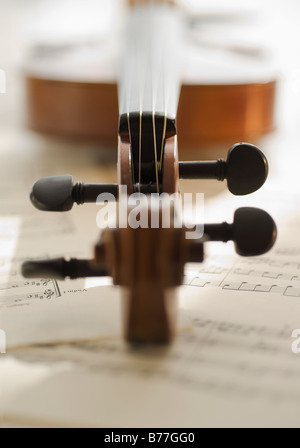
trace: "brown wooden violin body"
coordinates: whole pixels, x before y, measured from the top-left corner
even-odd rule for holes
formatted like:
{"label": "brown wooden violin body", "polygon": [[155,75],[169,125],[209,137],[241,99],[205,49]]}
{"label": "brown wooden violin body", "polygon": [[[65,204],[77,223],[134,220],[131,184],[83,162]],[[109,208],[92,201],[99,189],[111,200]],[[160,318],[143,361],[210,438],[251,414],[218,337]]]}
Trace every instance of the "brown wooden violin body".
{"label": "brown wooden violin body", "polygon": [[[181,50],[184,55],[181,65],[181,91],[177,114],[177,130],[180,148],[188,146],[198,148],[212,142],[253,141],[268,133],[274,129],[274,108],[277,84],[275,72],[267,52],[263,59],[260,54],[255,57],[245,50],[245,54],[239,50],[237,54],[230,48],[224,47],[221,53],[212,47],[209,52],[202,43],[198,46],[195,42],[192,25],[185,23],[185,29],[182,35],[183,44]],[[82,53],[82,47],[78,47],[78,54],[72,49],[64,52],[50,47],[50,56],[41,54],[31,57],[25,67],[28,125],[36,131],[77,139],[116,143],[119,116],[118,97],[118,83],[121,70],[117,60],[123,57],[124,51],[120,42],[114,43],[111,35],[105,45],[95,48],[93,52]],[[184,11],[180,11],[182,20],[189,23]],[[115,24],[115,34],[119,34],[118,28],[123,27]],[[130,2],[132,11],[136,3],[148,2]],[[156,8],[161,2],[152,1]],[[107,47],[111,48],[111,54],[107,54]],[[216,62],[220,56],[220,62]]]}
{"label": "brown wooden violin body", "polygon": [[[182,84],[177,120],[179,141],[182,148],[186,146],[200,148],[210,143],[236,141],[254,141],[274,130],[274,109],[277,83],[275,79],[264,82],[257,82],[234,84]],[[92,140],[111,143],[115,142],[119,116],[118,111],[118,99],[117,84],[113,82],[81,82],[33,77],[28,75],[26,79],[27,109],[28,124],[33,129],[39,132],[82,140]]]}

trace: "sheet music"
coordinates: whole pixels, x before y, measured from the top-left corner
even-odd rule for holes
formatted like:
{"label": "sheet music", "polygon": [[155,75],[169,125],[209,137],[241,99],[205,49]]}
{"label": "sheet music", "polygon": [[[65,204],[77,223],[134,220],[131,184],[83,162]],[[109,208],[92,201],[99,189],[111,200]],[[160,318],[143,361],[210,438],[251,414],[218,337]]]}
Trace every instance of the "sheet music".
{"label": "sheet music", "polygon": [[[182,292],[181,314],[182,320],[176,341],[170,348],[128,348],[117,334],[98,341],[58,345],[47,348],[35,347],[27,350],[15,351],[2,363],[1,382],[6,385],[4,397],[6,415],[13,421],[26,417],[28,422],[44,424],[92,426],[159,426],[182,427],[205,426],[265,426],[286,426],[299,424],[299,414],[300,392],[298,383],[300,365],[299,360],[291,351],[290,327],[297,323],[297,317],[291,320],[291,309],[280,317],[278,311],[283,311],[282,304],[275,303],[270,310],[270,302],[257,301],[255,297],[245,297],[243,292],[233,298],[228,290],[217,296],[200,297],[195,288],[187,292],[183,287]],[[11,371],[18,372],[19,390],[15,391],[15,378],[10,378]],[[110,300],[114,292],[110,287],[105,293]],[[59,397],[59,407],[51,400],[51,396]],[[293,312],[298,308],[294,303]],[[242,300],[242,307],[238,304]]]}
{"label": "sheet music", "polygon": [[[76,180],[81,179],[92,182],[97,181],[99,174],[97,167],[98,162],[94,161],[95,171],[91,164],[95,156],[95,148],[86,147],[76,157],[83,168],[81,174],[77,162],[70,157],[69,146],[63,143],[57,147],[51,141],[47,152],[47,140],[37,139],[37,143],[45,145],[45,154],[40,158],[41,149],[36,153],[36,147],[27,149],[26,153],[20,153],[18,145],[10,143],[11,153],[3,151],[0,155],[2,162],[0,169],[1,183],[6,186],[0,193],[0,329],[5,330],[7,348],[35,343],[44,343],[73,340],[76,332],[80,340],[99,336],[99,319],[104,321],[100,325],[110,334],[110,328],[106,323],[107,311],[88,316],[90,331],[86,332],[87,328],[78,312],[80,307],[84,316],[88,311],[92,299],[97,309],[104,298],[93,287],[94,281],[88,282],[84,279],[75,281],[58,282],[51,279],[26,280],[21,275],[21,264],[26,260],[65,256],[67,257],[92,258],[94,245],[101,233],[96,224],[97,207],[92,204],[82,207],[76,207],[69,213],[44,213],[34,209],[29,199],[29,192],[34,181],[43,176],[71,172]],[[102,175],[103,183],[108,175],[110,182],[115,169],[111,156],[104,151],[102,166],[109,162],[108,168],[104,168]],[[100,279],[96,284],[111,284],[111,279]],[[55,164],[54,158],[59,165],[59,173]]]}
{"label": "sheet music", "polygon": [[[185,274],[185,285],[179,289],[178,335],[170,347],[129,348],[121,339],[120,289],[110,285],[107,278],[102,282],[96,279],[60,282],[43,279],[26,282],[20,275],[20,265],[24,258],[39,255],[51,256],[66,253],[86,254],[97,235],[94,226],[95,211],[87,208],[84,218],[75,211],[66,215],[53,215],[55,235],[39,236],[38,226],[51,227],[52,221],[45,222],[42,213],[32,211],[34,218],[36,233],[29,231],[33,221],[29,216],[20,241],[16,217],[3,217],[0,224],[4,241],[9,229],[12,241],[19,236],[19,245],[7,246],[7,256],[0,259],[0,326],[7,333],[8,353],[0,357],[0,381],[3,386],[1,401],[5,419],[10,423],[47,426],[154,426],[158,427],[229,426],[299,426],[300,394],[300,356],[292,352],[292,331],[299,327],[300,254],[298,193],[290,194],[288,200],[285,191],[274,193],[276,182],[271,181],[261,192],[246,198],[231,198],[226,194],[217,200],[218,208],[214,202],[208,203],[205,212],[207,221],[230,219],[235,208],[249,204],[264,207],[274,216],[280,229],[278,241],[273,250],[262,257],[241,258],[234,254],[232,244],[217,243],[207,246],[205,263],[201,264],[188,264]],[[74,251],[74,238],[81,242]]]}

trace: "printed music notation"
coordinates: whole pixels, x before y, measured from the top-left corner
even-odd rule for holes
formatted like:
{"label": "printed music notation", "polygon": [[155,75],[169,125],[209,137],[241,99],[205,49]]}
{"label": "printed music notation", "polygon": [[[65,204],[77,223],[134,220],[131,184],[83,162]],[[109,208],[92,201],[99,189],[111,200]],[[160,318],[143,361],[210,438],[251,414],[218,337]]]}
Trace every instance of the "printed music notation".
{"label": "printed music notation", "polygon": [[[300,265],[298,257],[298,251],[289,249],[279,248],[273,258],[267,257],[255,257],[247,259],[235,258],[228,263],[228,259],[216,258],[212,257],[206,261],[195,270],[192,265],[186,270],[184,285],[194,287],[216,287],[224,290],[243,291],[280,294],[284,296],[295,297],[300,297]],[[288,261],[286,258],[287,254],[289,257]],[[295,261],[292,258],[294,255]]]}
{"label": "printed music notation", "polygon": [[57,298],[61,296],[60,291],[58,287],[57,282],[53,280],[42,279],[37,281],[23,282],[22,281],[14,283],[13,282],[3,285],[0,284],[0,309],[4,307],[11,307],[15,305],[20,303],[24,304],[32,301],[33,300],[37,300]]}
{"label": "printed music notation", "polygon": [[17,259],[4,258],[0,260],[0,309],[23,305],[29,305],[34,300],[41,300],[46,299],[48,300],[60,297],[61,293],[58,285],[55,280],[48,279],[26,280],[21,276],[20,267],[24,259],[21,258]]}

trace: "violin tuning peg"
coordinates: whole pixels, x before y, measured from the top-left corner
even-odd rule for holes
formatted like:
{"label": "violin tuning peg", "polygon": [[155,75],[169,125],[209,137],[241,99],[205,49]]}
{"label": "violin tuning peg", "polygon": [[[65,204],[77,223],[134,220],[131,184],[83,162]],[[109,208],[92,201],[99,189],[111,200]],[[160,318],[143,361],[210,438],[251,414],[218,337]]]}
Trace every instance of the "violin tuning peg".
{"label": "violin tuning peg", "polygon": [[237,253],[242,256],[251,256],[262,255],[271,249],[276,241],[277,233],[276,225],[272,217],[266,211],[256,208],[244,207],[236,210],[233,223],[229,224],[225,222],[220,224],[208,224],[204,226],[204,232],[207,238],[211,241],[221,241],[226,242],[232,240],[235,244],[235,248]]}
{"label": "violin tuning peg", "polygon": [[56,211],[58,212],[71,210],[75,201],[78,205],[86,203],[96,202],[98,196],[102,193],[112,194],[114,198],[118,197],[118,184],[84,184],[80,182],[73,184],[73,177],[70,175],[62,175],[60,176],[52,176],[39,179],[33,186],[30,195],[31,202],[37,209],[45,211]]}
{"label": "violin tuning peg", "polygon": [[249,194],[259,189],[264,183],[268,175],[268,163],[266,157],[259,148],[251,144],[245,143],[238,143],[231,147],[228,153],[226,164],[226,172],[225,176],[227,180],[228,190],[235,195],[244,195]]}
{"label": "violin tuning peg", "polygon": [[235,195],[244,195],[249,194],[259,189],[264,183],[268,174],[268,163],[264,154],[254,145],[246,143],[238,143],[231,147],[228,153],[227,160],[220,159],[213,161],[179,162],[179,177],[182,179],[214,179],[222,181],[226,178],[229,191]]}
{"label": "violin tuning peg", "polygon": [[234,217],[234,221],[232,225],[236,252],[242,256],[247,256],[260,255],[265,253],[271,249],[276,241],[277,233],[276,225],[272,217],[265,211],[260,209],[248,207],[244,207],[236,210]]}
{"label": "violin tuning peg", "polygon": [[74,259],[66,260],[62,258],[34,261],[28,261],[22,264],[22,275],[26,278],[48,278],[60,280],[64,280],[66,278],[74,279],[87,277],[108,276],[107,270],[103,266],[99,266],[91,260],[84,260]]}
{"label": "violin tuning peg", "polygon": [[47,211],[67,211],[72,209],[74,202],[72,194],[73,190],[73,177],[70,175],[65,175],[61,176],[52,176],[39,179],[33,186],[30,195],[30,199],[34,206],[40,210]]}

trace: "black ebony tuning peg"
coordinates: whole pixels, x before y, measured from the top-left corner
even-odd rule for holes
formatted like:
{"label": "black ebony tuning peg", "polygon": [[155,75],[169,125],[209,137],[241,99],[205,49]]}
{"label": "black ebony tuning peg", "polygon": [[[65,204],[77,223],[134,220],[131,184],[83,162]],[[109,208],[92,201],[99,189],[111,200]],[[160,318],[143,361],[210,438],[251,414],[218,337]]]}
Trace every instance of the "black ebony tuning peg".
{"label": "black ebony tuning peg", "polygon": [[228,153],[227,160],[220,159],[212,161],[179,162],[179,177],[182,179],[214,179],[222,181],[226,178],[229,191],[235,195],[243,195],[251,193],[259,189],[264,183],[268,174],[268,163],[264,154],[254,145],[246,143],[238,143],[231,147]]}
{"label": "black ebony tuning peg", "polygon": [[73,279],[89,277],[108,276],[107,270],[103,266],[99,266],[90,260],[74,259],[66,260],[63,258],[52,259],[35,261],[28,261],[23,263],[22,268],[22,275],[26,278],[48,278],[60,280],[67,278]]}
{"label": "black ebony tuning peg", "polygon": [[236,210],[234,217],[234,221],[231,225],[225,222],[220,224],[206,224],[204,227],[204,235],[211,241],[221,241],[226,242],[230,240],[234,241],[235,245],[235,249],[238,254],[242,256],[254,256],[263,254],[272,248],[275,242],[277,235],[277,230],[275,222],[269,214],[263,210],[255,208],[245,207]]}
{"label": "black ebony tuning peg", "polygon": [[118,195],[118,184],[86,184],[79,182],[73,184],[73,177],[70,175],[62,175],[60,176],[52,176],[39,179],[33,186],[30,195],[31,200],[34,206],[40,210],[47,211],[68,211],[72,209],[74,203],[80,204],[96,202],[98,195],[102,193],[111,193],[116,199]]}

